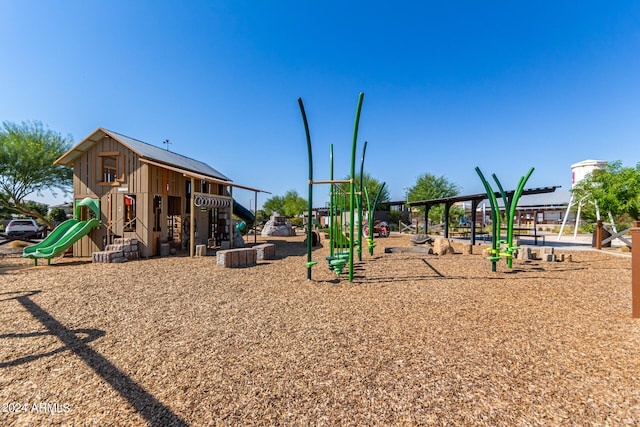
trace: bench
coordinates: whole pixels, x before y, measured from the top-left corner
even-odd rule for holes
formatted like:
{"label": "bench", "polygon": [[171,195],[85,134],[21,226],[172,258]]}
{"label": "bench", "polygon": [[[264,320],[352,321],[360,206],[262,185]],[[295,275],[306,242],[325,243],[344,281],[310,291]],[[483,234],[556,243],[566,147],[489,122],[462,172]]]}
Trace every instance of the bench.
{"label": "bench", "polygon": [[275,244],[271,243],[263,243],[265,244],[260,244],[253,247],[256,251],[258,261],[259,260],[270,260],[275,259],[276,252],[275,249]]}
{"label": "bench", "polygon": [[228,268],[236,268],[254,266],[257,264],[257,250],[254,248],[238,248],[234,249],[221,250],[216,253],[216,265]]}
{"label": "bench", "polygon": [[[545,235],[537,233],[537,229],[535,227],[531,228],[519,228],[513,227],[513,236],[518,238],[527,237],[533,237],[536,247],[538,244],[538,239],[542,239],[542,244],[545,245]],[[503,230],[505,234],[506,234],[506,230]]]}
{"label": "bench", "polygon": [[[471,233],[471,227],[469,226],[460,226],[456,227],[451,227],[448,234],[452,237],[456,236],[461,237],[469,237]],[[477,232],[480,230],[476,230],[476,234],[480,234]]]}
{"label": "bench", "polygon": [[[469,239],[471,235],[471,226],[459,226],[457,227],[451,227],[449,233],[448,232],[449,237],[460,237],[465,239]],[[480,227],[476,227],[475,234],[477,240],[481,239],[486,240],[490,234],[486,232]]]}

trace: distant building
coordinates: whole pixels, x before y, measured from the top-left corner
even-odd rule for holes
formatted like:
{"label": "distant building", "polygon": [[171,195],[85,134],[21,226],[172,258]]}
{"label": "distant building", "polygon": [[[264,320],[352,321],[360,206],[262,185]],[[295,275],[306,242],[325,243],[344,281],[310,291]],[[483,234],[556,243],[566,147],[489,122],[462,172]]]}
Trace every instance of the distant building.
{"label": "distant building", "polygon": [[[558,190],[548,193],[527,195],[520,197],[516,210],[516,223],[530,226],[536,224],[560,224],[566,211],[571,199],[571,192],[567,190]],[[491,217],[489,200],[486,199],[478,204],[478,218],[485,218],[485,223],[489,223]],[[501,198],[497,199],[501,211],[504,211],[504,206]],[[568,220],[575,221],[575,215],[570,212]],[[484,216],[480,213],[484,211]]]}

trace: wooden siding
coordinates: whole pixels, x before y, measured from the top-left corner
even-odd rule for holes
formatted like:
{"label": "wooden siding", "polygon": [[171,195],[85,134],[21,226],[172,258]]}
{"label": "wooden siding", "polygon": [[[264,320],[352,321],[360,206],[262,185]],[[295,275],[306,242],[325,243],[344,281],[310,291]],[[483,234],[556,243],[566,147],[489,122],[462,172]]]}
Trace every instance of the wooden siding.
{"label": "wooden siding", "polygon": [[[112,235],[138,239],[142,257],[154,256],[159,253],[158,242],[172,239],[167,223],[169,197],[176,197],[180,199],[180,217],[182,224],[190,220],[187,213],[186,184],[192,180],[178,172],[140,161],[137,154],[107,135],[74,161],[74,189],[75,201],[88,197],[100,198],[101,210],[101,226],[76,243],[73,248],[74,256],[89,257],[93,252],[103,250],[110,230]],[[100,175],[100,155],[118,155],[118,182],[102,183]],[[208,212],[196,207],[194,215],[197,233],[196,244],[206,243],[209,236],[208,223]],[[229,186],[194,180],[192,192],[226,196]],[[125,215],[125,195],[135,196],[136,204],[136,224],[135,231],[124,231]],[[154,231],[154,215],[153,206],[154,196],[161,196],[160,231]]]}
{"label": "wooden siding", "polygon": [[[146,205],[143,195],[149,191],[144,187],[147,183],[142,165],[137,154],[110,137],[105,137],[74,161],[74,191],[75,199],[79,200],[85,197],[94,197],[100,199],[101,213],[101,226],[79,241],[74,246],[74,256],[88,257],[93,252],[102,250],[106,243],[108,220],[112,219],[112,233],[126,237],[133,237],[143,240],[142,235],[147,223],[146,219],[147,211],[144,207]],[[102,183],[100,175],[100,153],[118,153],[118,167],[123,170],[118,170],[118,175],[123,177],[122,182],[112,183]],[[124,212],[124,194],[136,195],[136,213],[138,218],[135,232],[123,232]]]}

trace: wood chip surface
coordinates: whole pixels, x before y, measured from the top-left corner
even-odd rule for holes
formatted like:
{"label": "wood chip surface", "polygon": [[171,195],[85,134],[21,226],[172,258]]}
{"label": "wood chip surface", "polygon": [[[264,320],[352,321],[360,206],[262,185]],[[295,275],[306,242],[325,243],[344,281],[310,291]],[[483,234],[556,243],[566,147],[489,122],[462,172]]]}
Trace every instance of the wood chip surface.
{"label": "wood chip surface", "polygon": [[351,283],[327,269],[327,246],[314,250],[313,280],[306,281],[306,245],[303,237],[258,239],[277,244],[277,260],[261,261],[255,267],[235,269],[217,267],[215,257],[169,257],[110,264],[92,264],[89,259],[57,258],[38,267],[17,255],[0,255],[0,425],[328,425],[494,425],[513,426],[548,425],[640,425],[640,319],[631,319],[631,259],[593,251],[572,251],[564,262],[516,261],[510,271],[503,260],[495,273],[477,245],[472,255],[432,255],[408,252],[384,254],[384,246],[410,246],[410,236],[393,235],[387,239],[376,239],[375,254],[355,263],[355,282]]}

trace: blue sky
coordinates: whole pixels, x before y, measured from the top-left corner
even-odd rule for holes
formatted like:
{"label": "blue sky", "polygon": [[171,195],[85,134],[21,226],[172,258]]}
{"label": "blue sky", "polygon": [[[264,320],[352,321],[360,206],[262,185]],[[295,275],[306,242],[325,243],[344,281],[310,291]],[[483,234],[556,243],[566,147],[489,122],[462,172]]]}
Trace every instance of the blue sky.
{"label": "blue sky", "polygon": [[[90,1],[0,0],[0,121],[40,121],[78,143],[100,126],[158,146],[169,138],[171,150],[206,162],[242,185],[264,189],[278,196],[295,189],[303,198],[307,195],[307,151],[297,97],[303,98],[312,131],[315,179],[329,178],[329,144],[334,144],[336,178],[348,176],[354,115],[359,92],[365,92],[357,150],[359,162],[363,141],[368,141],[365,171],[387,184],[393,200],[403,200],[404,190],[426,172],[449,179],[469,194],[484,191],[474,169],[478,165],[486,175],[497,174],[505,188],[512,189],[530,166],[536,168],[526,187],[558,185],[570,189],[572,164],[586,159],[619,160],[634,166],[640,159],[640,1],[447,2],[329,1]],[[314,205],[324,206],[328,187],[315,188]],[[235,193],[242,204],[249,206],[253,193]],[[269,196],[259,195],[259,205]]]}

